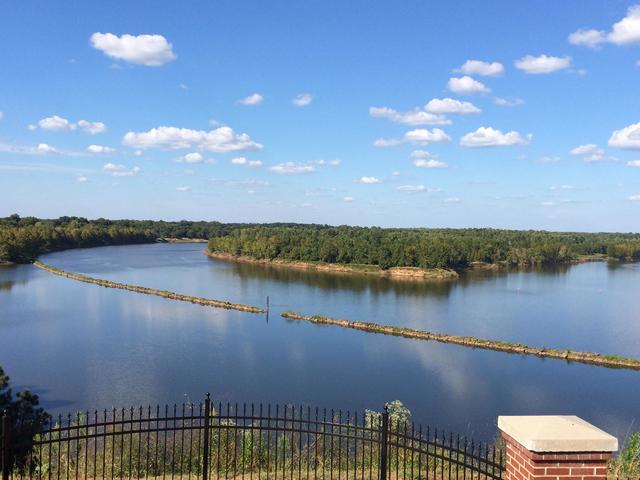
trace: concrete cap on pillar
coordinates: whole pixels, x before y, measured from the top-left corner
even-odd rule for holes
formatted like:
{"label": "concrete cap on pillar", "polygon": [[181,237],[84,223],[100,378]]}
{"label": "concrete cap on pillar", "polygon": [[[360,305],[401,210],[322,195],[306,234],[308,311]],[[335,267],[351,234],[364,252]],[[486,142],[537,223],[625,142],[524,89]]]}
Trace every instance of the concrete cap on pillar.
{"label": "concrete cap on pillar", "polygon": [[613,452],[618,450],[618,442],[616,438],[576,416],[552,416],[543,415],[539,416],[498,416],[498,428],[511,437],[527,449],[534,452]]}

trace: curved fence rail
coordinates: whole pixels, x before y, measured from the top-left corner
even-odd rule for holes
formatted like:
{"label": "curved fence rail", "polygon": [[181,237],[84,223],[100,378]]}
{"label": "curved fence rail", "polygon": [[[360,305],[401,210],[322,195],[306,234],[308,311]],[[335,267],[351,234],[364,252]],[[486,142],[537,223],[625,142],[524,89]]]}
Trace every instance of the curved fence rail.
{"label": "curved fence rail", "polygon": [[207,397],[203,403],[88,412],[56,418],[34,438],[27,455],[21,460],[11,449],[11,427],[3,428],[4,452],[4,478],[89,479],[139,478],[268,479],[296,480],[301,479],[374,479],[381,480],[404,479],[502,479],[503,455],[491,446],[400,420],[387,413],[365,412],[361,414],[316,408],[244,404],[214,406]]}

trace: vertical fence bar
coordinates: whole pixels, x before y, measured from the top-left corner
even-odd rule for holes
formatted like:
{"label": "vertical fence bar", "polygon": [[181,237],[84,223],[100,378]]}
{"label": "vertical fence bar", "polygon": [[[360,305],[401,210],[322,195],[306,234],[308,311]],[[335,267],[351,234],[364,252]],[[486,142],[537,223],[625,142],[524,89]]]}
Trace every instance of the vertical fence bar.
{"label": "vertical fence bar", "polygon": [[1,448],[2,474],[2,480],[9,480],[12,463],[11,456],[11,430],[12,422],[11,418],[7,412],[4,412],[2,418],[2,441],[0,446]]}
{"label": "vertical fence bar", "polygon": [[203,472],[203,480],[208,480],[209,466],[209,433],[210,411],[210,395],[208,392],[205,399],[204,418],[203,459],[202,457]]}
{"label": "vertical fence bar", "polygon": [[380,442],[380,480],[386,480],[387,476],[387,448],[389,415],[386,405],[381,415],[381,419]]}

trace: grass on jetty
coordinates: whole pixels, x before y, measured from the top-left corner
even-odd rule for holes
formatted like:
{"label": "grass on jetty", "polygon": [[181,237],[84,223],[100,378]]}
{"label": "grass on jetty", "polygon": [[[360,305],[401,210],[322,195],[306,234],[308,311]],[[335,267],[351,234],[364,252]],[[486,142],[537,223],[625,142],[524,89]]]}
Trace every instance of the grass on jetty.
{"label": "grass on jetty", "polygon": [[317,324],[331,325],[363,331],[423,340],[429,340],[477,348],[527,355],[534,355],[540,357],[562,359],[568,361],[596,365],[611,368],[620,368],[640,370],[640,359],[629,358],[613,355],[605,355],[597,353],[535,347],[522,344],[503,341],[497,341],[466,336],[458,336],[387,325],[383,325],[367,322],[342,320],[316,315],[311,316],[290,312],[285,312],[280,315],[285,318],[306,321]]}
{"label": "grass on jetty", "polygon": [[121,289],[143,294],[154,295],[169,299],[183,301],[211,307],[238,310],[253,313],[265,313],[264,309],[258,307],[233,303],[225,301],[185,295],[174,292],[162,290],[158,290],[146,287],[125,284],[91,277],[75,273],[68,272],[36,260],[34,265],[51,273],[68,278],[109,288]]}

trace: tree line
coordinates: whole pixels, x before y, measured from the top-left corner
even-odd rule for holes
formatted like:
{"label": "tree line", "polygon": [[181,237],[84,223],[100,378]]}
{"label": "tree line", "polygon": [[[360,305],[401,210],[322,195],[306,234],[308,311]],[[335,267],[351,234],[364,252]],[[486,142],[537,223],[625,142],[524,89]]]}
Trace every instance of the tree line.
{"label": "tree line", "polygon": [[237,228],[210,238],[208,246],[211,251],[261,259],[295,261],[377,265],[384,269],[395,267],[444,268],[463,271],[475,262],[516,265],[548,265],[572,262],[578,260],[580,256],[605,255],[614,260],[629,261],[640,261],[640,234],[596,233],[566,233],[488,229],[445,229],[356,227],[344,226],[334,227],[322,225],[298,225],[285,227],[261,226],[246,228]]}
{"label": "tree line", "polygon": [[[65,216],[55,219],[42,219],[34,217],[24,217],[15,214],[0,219],[0,262],[28,263],[43,253],[72,248],[147,243],[167,238],[186,238],[206,240],[213,236],[226,235],[235,229],[255,226],[255,224],[241,223],[228,223],[184,220],[172,222],[147,220],[112,220],[101,218],[90,220],[83,217]],[[272,226],[289,226],[293,224],[279,223]]]}

